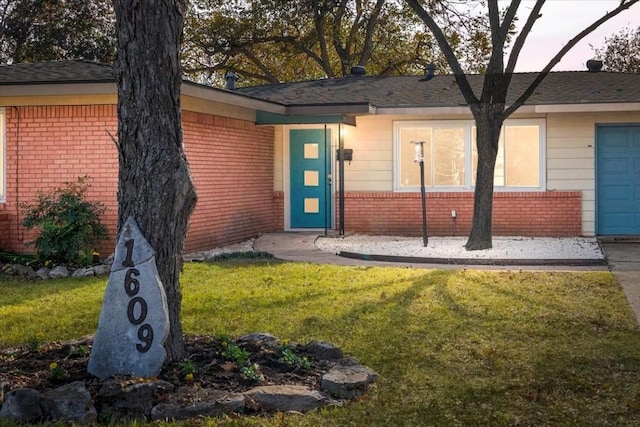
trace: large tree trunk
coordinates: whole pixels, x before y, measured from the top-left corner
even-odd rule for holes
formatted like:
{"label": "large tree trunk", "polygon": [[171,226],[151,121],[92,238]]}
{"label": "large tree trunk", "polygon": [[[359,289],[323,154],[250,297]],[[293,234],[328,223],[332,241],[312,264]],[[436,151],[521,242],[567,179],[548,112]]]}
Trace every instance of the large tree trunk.
{"label": "large tree trunk", "polygon": [[502,107],[485,105],[473,110],[476,124],[476,143],[478,155],[478,162],[475,186],[473,215],[471,232],[465,246],[467,250],[477,250],[490,249],[492,245],[492,222],[494,183],[494,172],[497,155],[501,127],[503,122],[501,118]]}
{"label": "large tree trunk", "polygon": [[118,86],[119,207],[118,222],[120,228],[128,216],[132,216],[155,251],[158,272],[166,293],[169,312],[170,331],[165,346],[169,362],[181,359],[186,354],[181,324],[181,295],[179,282],[184,244],[189,218],[194,209],[197,197],[183,148],[180,99],[181,71],[179,57],[184,15],[188,0],[144,0],[115,0],[118,47],[117,60],[114,67]]}

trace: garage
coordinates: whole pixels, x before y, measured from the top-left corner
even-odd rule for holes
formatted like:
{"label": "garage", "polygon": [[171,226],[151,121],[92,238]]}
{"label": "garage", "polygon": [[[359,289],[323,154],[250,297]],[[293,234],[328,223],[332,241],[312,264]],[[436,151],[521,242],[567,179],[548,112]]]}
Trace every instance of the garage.
{"label": "garage", "polygon": [[640,124],[632,125],[602,125],[597,127],[596,138],[596,231],[599,236],[640,236]]}

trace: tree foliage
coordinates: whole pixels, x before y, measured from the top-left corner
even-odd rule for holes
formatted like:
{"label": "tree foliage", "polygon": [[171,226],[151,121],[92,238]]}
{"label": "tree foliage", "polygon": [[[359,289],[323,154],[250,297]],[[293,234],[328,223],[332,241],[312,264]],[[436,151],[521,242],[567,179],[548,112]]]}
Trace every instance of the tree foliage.
{"label": "tree foliage", "polygon": [[0,0],[0,64],[77,58],[110,62],[113,58],[115,51],[114,15],[111,0]]}
{"label": "tree foliage", "polygon": [[[523,105],[552,69],[572,47],[603,23],[634,5],[640,0],[621,0],[615,8],[598,19],[567,42],[522,92],[516,93],[514,100],[507,103],[507,95],[511,87],[511,81],[520,52],[535,23],[540,16],[546,0],[536,0],[526,18],[524,24],[515,38],[514,43],[509,55],[505,55],[510,32],[513,30],[516,16],[522,1],[516,0],[509,2],[505,10],[500,11],[497,0],[489,0],[477,2],[464,2],[463,6],[468,7],[473,3],[486,5],[491,37],[491,53],[487,66],[483,85],[479,93],[473,90],[462,66],[462,62],[445,35],[443,23],[438,21],[431,8],[433,1],[405,0],[411,7],[433,34],[454,74],[460,90],[470,108],[476,122],[478,163],[474,196],[474,208],[471,232],[466,245],[467,250],[487,249],[492,247],[492,216],[494,171],[498,149],[500,130],[505,120],[514,112]],[[455,4],[451,0],[449,12],[456,12]]]}
{"label": "tree foliage", "polygon": [[603,47],[594,50],[596,56],[604,62],[604,69],[608,71],[634,73],[640,73],[640,26],[635,29],[629,28],[625,28],[617,33],[605,38],[605,42]]}
{"label": "tree foliage", "polygon": [[[395,0],[307,0],[296,2],[282,0],[236,1],[220,0],[198,0],[192,2],[191,13],[187,19],[184,58],[185,71],[192,76],[206,82],[216,81],[224,71],[232,71],[242,76],[245,83],[267,83],[348,75],[353,65],[365,66],[369,73],[379,75],[412,74],[421,73],[427,63],[434,63],[443,72],[449,67],[429,32],[403,2]],[[461,16],[448,15],[446,38],[469,71],[480,71],[490,52],[487,21],[478,17],[463,20]],[[434,10],[442,9],[444,1],[432,1]]]}

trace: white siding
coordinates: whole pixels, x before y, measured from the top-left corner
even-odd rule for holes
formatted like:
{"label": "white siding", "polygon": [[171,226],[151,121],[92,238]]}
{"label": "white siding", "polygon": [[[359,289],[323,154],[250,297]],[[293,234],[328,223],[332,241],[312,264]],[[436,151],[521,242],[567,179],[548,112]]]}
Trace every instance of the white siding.
{"label": "white siding", "polygon": [[[546,189],[550,191],[582,191],[582,234],[588,236],[595,234],[595,129],[597,124],[640,123],[640,112],[617,113],[612,111],[600,113],[552,113],[545,115],[515,115],[510,118],[546,118]],[[357,117],[357,127],[345,126],[344,143],[345,148],[353,149],[353,162],[345,162],[345,190],[351,192],[361,191],[368,192],[382,191],[387,192],[393,191],[393,120],[469,120],[470,116],[413,116],[367,116]],[[286,139],[280,126],[276,132],[275,155],[275,190],[283,190],[283,165],[287,163],[283,158],[283,143]]]}
{"label": "white siding", "polygon": [[345,191],[353,192],[362,191],[392,191],[393,161],[393,130],[392,121],[389,116],[372,116],[368,117],[357,117],[357,127],[346,126],[344,140],[344,148],[353,149],[353,162],[345,162]]}
{"label": "white siding", "polygon": [[595,130],[597,124],[632,123],[640,122],[640,112],[630,113],[566,113],[548,114],[547,119],[547,190],[555,190],[582,191],[582,231],[584,235],[591,236],[595,234]]}

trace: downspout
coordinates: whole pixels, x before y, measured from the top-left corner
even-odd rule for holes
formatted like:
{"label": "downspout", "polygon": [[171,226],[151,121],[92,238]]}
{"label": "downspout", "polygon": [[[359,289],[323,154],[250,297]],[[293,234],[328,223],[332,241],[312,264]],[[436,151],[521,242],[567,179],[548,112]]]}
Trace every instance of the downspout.
{"label": "downspout", "polygon": [[340,217],[339,226],[339,235],[344,235],[345,222],[344,217],[344,211],[345,213],[344,204],[344,149],[343,124],[338,124],[339,140],[338,157],[339,179],[339,219]]}
{"label": "downspout", "polygon": [[24,239],[24,234],[20,230],[20,222],[19,218],[20,214],[20,201],[19,197],[20,193],[19,180],[19,160],[20,156],[19,152],[20,148],[19,137],[20,135],[21,117],[19,108],[16,106],[11,107],[15,110],[17,118],[15,135],[16,133],[16,142],[15,171],[15,184],[16,200],[15,204],[16,218],[16,231],[18,242],[23,243]]}

